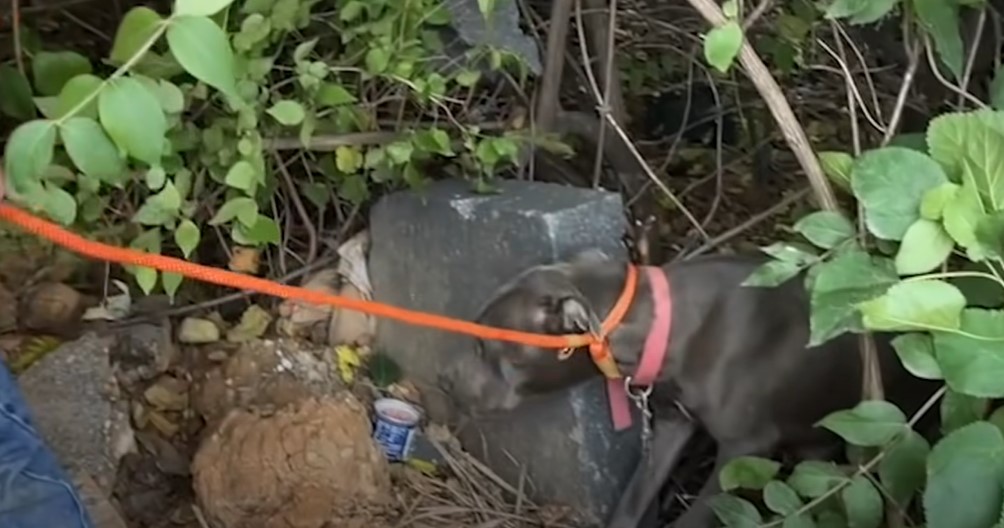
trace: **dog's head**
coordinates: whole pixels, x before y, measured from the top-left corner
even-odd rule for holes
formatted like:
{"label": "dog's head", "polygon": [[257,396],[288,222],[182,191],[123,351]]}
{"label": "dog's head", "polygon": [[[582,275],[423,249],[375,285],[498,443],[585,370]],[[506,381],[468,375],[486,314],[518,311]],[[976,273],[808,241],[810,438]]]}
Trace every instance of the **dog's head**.
{"label": "dog's head", "polygon": [[[530,397],[564,389],[595,375],[597,371],[588,354],[580,351],[565,360],[559,359],[557,350],[491,340],[478,340],[473,352],[460,357],[441,376],[440,383],[451,395],[459,406],[474,412],[487,412],[511,410]],[[551,335],[576,334],[599,331],[602,322],[588,300],[572,281],[574,266],[586,265],[589,260],[601,258],[599,254],[587,252],[566,263],[533,267],[498,289],[480,312],[476,322],[490,326]]]}

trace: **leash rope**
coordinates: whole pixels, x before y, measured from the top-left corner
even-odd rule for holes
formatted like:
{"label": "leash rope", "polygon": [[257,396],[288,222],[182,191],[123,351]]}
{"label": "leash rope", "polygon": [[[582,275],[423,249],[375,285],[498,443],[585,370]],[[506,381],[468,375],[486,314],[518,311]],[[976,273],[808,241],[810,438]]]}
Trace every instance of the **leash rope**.
{"label": "leash rope", "polygon": [[407,309],[373,301],[348,298],[295,286],[285,285],[261,278],[197,264],[171,257],[144,252],[135,249],[118,247],[87,239],[5,202],[0,202],[0,218],[66,249],[93,259],[124,265],[142,266],[177,274],[199,281],[319,305],[328,305],[364,313],[413,325],[437,329],[489,340],[504,341],[543,348],[559,350],[604,346],[605,338],[586,334],[552,335],[525,332],[489,326],[444,316]]}

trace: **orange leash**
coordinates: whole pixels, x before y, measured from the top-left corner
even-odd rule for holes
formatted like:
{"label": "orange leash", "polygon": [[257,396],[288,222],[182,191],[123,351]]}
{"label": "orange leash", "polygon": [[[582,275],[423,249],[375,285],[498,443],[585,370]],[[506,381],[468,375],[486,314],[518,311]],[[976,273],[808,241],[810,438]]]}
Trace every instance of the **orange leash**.
{"label": "orange leash", "polygon": [[601,337],[582,334],[562,335],[546,335],[493,327],[447,317],[405,309],[377,302],[353,299],[274,282],[260,278],[196,264],[175,258],[117,247],[86,239],[48,221],[44,220],[4,202],[0,202],[0,218],[69,250],[94,259],[125,265],[143,266],[205,282],[242,290],[249,290],[277,297],[321,305],[328,305],[395,320],[409,324],[443,330],[489,340],[505,341],[543,348],[567,350],[590,346],[594,359],[603,358],[599,361],[607,364],[610,360],[605,337],[622,318],[633,296],[634,266],[629,266],[629,283],[610,316],[604,323]]}

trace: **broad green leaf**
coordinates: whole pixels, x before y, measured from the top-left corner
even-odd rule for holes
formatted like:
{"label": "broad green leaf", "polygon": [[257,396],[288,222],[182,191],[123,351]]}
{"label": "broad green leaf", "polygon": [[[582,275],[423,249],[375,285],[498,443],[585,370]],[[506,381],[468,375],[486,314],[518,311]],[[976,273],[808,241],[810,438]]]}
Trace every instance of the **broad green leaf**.
{"label": "broad green leaf", "polygon": [[987,420],[989,422],[995,426],[1004,434],[1004,407],[1000,407],[995,410],[990,416]]}
{"label": "broad green leaf", "polygon": [[[408,163],[411,159],[414,151],[414,147],[410,142],[404,141],[397,141],[386,145],[386,151],[387,155],[394,164],[403,164]],[[497,154],[493,147],[490,151],[495,155]],[[491,143],[486,142],[482,142],[483,145],[491,145]]]}
{"label": "broad green leaf", "polygon": [[779,260],[772,260],[762,265],[747,277],[742,284],[742,286],[753,287],[774,287],[784,283],[797,275],[804,267],[800,264],[795,262]]}
{"label": "broad green leaf", "polygon": [[239,218],[241,223],[246,224],[251,224],[257,220],[258,214],[258,207],[255,201],[247,197],[236,197],[227,201],[219,208],[214,216],[209,221],[209,225],[219,225],[230,221],[235,218]]}
{"label": "broad green leaf", "polygon": [[248,16],[242,21],[240,31],[233,38],[233,44],[235,49],[240,52],[245,52],[250,50],[263,41],[268,37],[272,29],[270,19],[260,14],[255,13]]}
{"label": "broad green leaf", "polygon": [[293,57],[294,63],[299,63],[305,60],[313,51],[318,41],[317,37],[305,41],[296,46],[294,50]]}
{"label": "broad green leaf", "polygon": [[850,17],[865,10],[870,0],[833,0],[827,7],[825,14],[825,18],[830,19],[838,19]]}
{"label": "broad green leaf", "polygon": [[0,99],[0,111],[9,116],[22,121],[26,121],[33,118],[36,113],[34,103],[32,99],[32,90],[29,81],[15,68],[5,64],[0,64],[0,91],[3,95]]}
{"label": "broad green leaf", "polygon": [[190,219],[184,219],[179,224],[174,234],[174,239],[176,243],[186,259],[190,258],[192,252],[198,245],[201,237],[199,228]]}
{"label": "broad green leaf", "polygon": [[907,230],[919,217],[920,204],[927,191],[948,181],[940,165],[924,154],[902,147],[885,147],[864,153],[855,162],[852,178],[852,186],[855,194],[864,209],[865,222],[870,232],[879,238],[889,240],[901,240]]}
{"label": "broad green leaf", "polygon": [[[968,257],[974,261],[980,261],[986,257],[986,250],[978,240],[976,236],[976,229],[986,216],[983,206],[971,178],[967,177],[962,186],[953,195],[946,204],[943,213],[943,224],[946,230],[956,243],[966,249]],[[964,163],[965,173],[969,174],[970,163]]]}
{"label": "broad green leaf", "polygon": [[896,256],[895,261],[897,272],[901,275],[915,275],[929,272],[939,267],[950,255],[954,246],[954,242],[941,224],[935,221],[922,218],[918,218],[908,229],[904,235]]}
{"label": "broad green leaf", "polygon": [[172,19],[166,35],[170,49],[178,63],[192,76],[234,99],[239,99],[237,88],[237,80],[234,54],[223,30],[209,18],[202,16],[179,16]]}
{"label": "broad green leaf", "polygon": [[879,528],[883,518],[883,503],[881,495],[868,478],[862,475],[853,476],[850,484],[841,490],[841,497],[843,501],[848,522],[848,528]]}
{"label": "broad green leaf", "polygon": [[959,185],[951,182],[946,182],[925,192],[921,202],[920,211],[921,218],[937,221],[941,219],[947,204],[953,200],[960,187]]}
{"label": "broad green leaf", "polygon": [[185,15],[198,16],[210,16],[215,14],[230,6],[234,0],[175,0],[174,5],[174,13],[179,16]]}
{"label": "broad green leaf", "polygon": [[351,146],[338,146],[335,152],[335,160],[337,169],[343,173],[350,174],[354,173],[362,168],[364,159],[358,148]]}
{"label": "broad green leaf", "polygon": [[390,64],[390,53],[386,48],[380,47],[373,47],[365,54],[365,63],[367,72],[374,75],[378,75],[384,72]]}
{"label": "broad green leaf", "polygon": [[[780,528],[831,528],[830,526],[826,525],[823,521],[815,522],[813,520],[810,513],[800,513],[798,514],[785,517],[783,522]],[[841,522],[840,524],[836,524],[832,528],[843,528],[847,525]],[[824,510],[823,514],[835,512],[825,512]]]}
{"label": "broad green leaf", "polygon": [[880,296],[900,280],[891,260],[855,250],[839,254],[831,260],[818,265],[811,292],[811,311],[810,322],[811,334],[809,346],[816,346],[847,331],[856,331],[862,329],[857,304]]}
{"label": "broad green leaf", "polygon": [[330,82],[326,82],[321,84],[316,96],[316,102],[321,107],[332,107],[355,103],[358,99],[339,84]]}
{"label": "broad green leaf", "polygon": [[58,106],[58,97],[34,97],[33,100],[38,111],[47,119],[56,119],[59,117]]}
{"label": "broad green leaf", "polygon": [[180,195],[172,182],[167,181],[161,191],[153,195],[149,196],[133,217],[132,220],[137,223],[150,226],[154,226],[165,225],[176,218],[181,205],[181,200]]}
{"label": "broad green leaf", "polygon": [[161,272],[161,280],[164,291],[168,296],[170,301],[173,303],[177,292],[183,280],[183,276],[179,274],[170,272]]}
{"label": "broad green leaf", "polygon": [[743,40],[743,30],[737,21],[731,20],[714,28],[705,35],[703,48],[705,59],[709,65],[722,73],[727,73],[741,48]]}
{"label": "broad green leaf", "polygon": [[881,483],[894,502],[905,508],[910,498],[923,487],[925,481],[927,457],[930,451],[930,447],[926,439],[911,429],[906,431],[886,452],[879,464],[878,472]]}
{"label": "broad green leaf", "polygon": [[983,253],[990,257],[999,259],[1004,258],[1004,210],[996,211],[980,219],[976,226],[974,233],[975,239]]}
{"label": "broad green leaf", "polygon": [[963,42],[959,30],[959,19],[958,6],[954,1],[936,0],[913,0],[913,8],[921,25],[932,38],[938,55],[942,62],[949,70],[957,80],[962,79],[964,54]]}
{"label": "broad green leaf", "polygon": [[[166,172],[162,167],[154,166],[147,171],[145,177],[145,182],[148,189],[156,191],[162,189],[167,181],[167,176]],[[179,196],[183,195],[179,189]]]}
{"label": "broad green leaf", "polygon": [[[103,81],[95,75],[89,74],[81,74],[71,79],[64,85],[57,98],[57,117],[63,118],[69,115],[71,111],[78,110],[74,115],[82,117],[98,118],[97,96],[93,94],[99,90]],[[88,102],[78,109],[86,99]]]}
{"label": "broad green leaf", "polygon": [[366,201],[370,196],[370,192],[364,175],[358,174],[347,175],[342,181],[337,190],[338,195],[342,198],[348,201],[354,205],[360,204]]}
{"label": "broad green leaf", "polygon": [[[927,131],[927,141],[931,156],[943,166],[953,181],[957,183],[962,172],[963,161],[967,160],[977,167],[986,167],[987,163],[976,163],[985,157],[988,146],[998,141],[997,136],[1004,133],[1004,112],[984,109],[961,113],[946,113],[938,116],[930,121]],[[980,179],[976,185],[982,190],[991,186],[984,174],[976,174]]]}
{"label": "broad green leaf", "polygon": [[923,497],[924,512],[928,528],[986,528],[994,525],[999,518],[1004,490],[1004,437],[995,426],[987,422],[977,422],[955,431],[945,437],[932,448],[927,465],[927,482]]}
{"label": "broad green leaf", "polygon": [[282,125],[289,126],[294,126],[300,124],[303,120],[305,116],[305,111],[302,105],[298,102],[291,100],[282,100],[267,109],[266,112]]}
{"label": "broad green leaf", "polygon": [[126,164],[119,151],[97,121],[89,117],[72,117],[63,122],[60,128],[61,137],[65,148],[71,160],[82,173],[110,184],[118,186],[124,183],[126,177]]}
{"label": "broad green leaf", "polygon": [[847,240],[855,235],[855,230],[853,224],[839,212],[829,211],[818,211],[805,216],[794,224],[793,229],[818,247],[825,249],[830,249]]}
{"label": "broad green leaf", "polygon": [[996,398],[1004,397],[1004,311],[969,308],[962,312],[961,323],[956,332],[946,331],[932,332],[936,357],[947,384],[952,390],[977,397]]}
{"label": "broad green leaf", "polygon": [[85,57],[75,52],[69,51],[48,52],[44,51],[39,53],[33,58],[32,65],[34,84],[39,94],[46,96],[56,96],[70,79],[79,75],[92,73],[92,67],[90,61]]}
{"label": "broad green leaf", "polygon": [[968,395],[948,389],[941,400],[940,408],[941,420],[941,432],[945,434],[983,419],[988,409],[988,400]]}
{"label": "broad green leaf", "polygon": [[854,160],[852,156],[844,152],[834,151],[825,151],[818,153],[819,161],[824,172],[829,179],[835,184],[842,189],[849,192],[851,191],[851,176]]}
{"label": "broad green leaf", "polygon": [[781,515],[786,516],[791,515],[803,506],[803,502],[792,488],[783,482],[772,480],[764,488],[764,499],[765,503],[770,510]]}
{"label": "broad green leaf", "polygon": [[476,70],[464,69],[457,73],[454,79],[460,86],[467,87],[472,87],[476,85],[481,76],[480,72]]}
{"label": "broad green leaf", "polygon": [[864,326],[875,331],[953,330],[959,328],[962,311],[966,304],[966,299],[957,287],[942,280],[914,280],[899,283],[889,288],[887,292],[881,296],[859,304]]}
{"label": "broad green leaf", "polygon": [[924,379],[937,380],[943,378],[940,367],[936,359],[933,340],[929,334],[923,333],[910,333],[896,336],[891,343],[905,369],[915,376]]}
{"label": "broad green leaf", "polygon": [[251,226],[243,222],[235,225],[232,233],[234,240],[241,244],[250,245],[257,245],[269,243],[276,244],[280,242],[281,233],[277,223],[270,218],[259,214]]}
{"label": "broad green leaf", "polygon": [[157,283],[158,273],[156,269],[145,267],[138,267],[133,269],[135,281],[145,295],[150,295]]}
{"label": "broad green leaf", "polygon": [[726,494],[719,494],[708,499],[708,504],[717,517],[725,526],[739,528],[754,528],[760,526],[763,522],[762,516],[753,504],[746,500],[741,498]]}
{"label": "broad green leaf", "polygon": [[852,409],[836,411],[823,418],[818,425],[835,433],[849,443],[856,446],[871,447],[883,446],[892,440],[896,434],[902,432],[906,424],[906,418],[903,412],[893,404],[882,400],[867,400],[861,402]]}
{"label": "broad green leaf", "polygon": [[780,463],[769,459],[751,456],[741,456],[731,460],[723,467],[718,476],[721,487],[724,491],[728,491],[739,488],[752,489],[761,489],[776,476],[780,468]]}
{"label": "broad green leaf", "polygon": [[53,160],[57,129],[55,123],[49,120],[31,120],[16,127],[7,140],[4,158],[6,182],[9,191],[22,195],[29,195],[40,190],[39,179],[45,170]]}
{"label": "broad green leaf", "polygon": [[121,66],[127,62],[142,49],[146,42],[156,34],[160,25],[164,22],[161,16],[151,8],[144,6],[137,6],[130,9],[123,17],[117,29],[109,56],[110,62],[116,66]]}
{"label": "broad green leaf", "polygon": [[807,460],[797,464],[786,482],[803,497],[814,498],[820,497],[847,479],[837,466],[831,462]]}
{"label": "broad green leaf", "polygon": [[777,242],[761,248],[763,252],[777,260],[787,262],[794,263],[803,266],[812,264],[820,259],[815,249],[810,246],[803,244]]}
{"label": "broad green leaf", "polygon": [[246,160],[240,160],[233,165],[226,174],[225,182],[228,186],[247,191],[251,191],[257,185],[258,181],[257,175],[253,165]]}
{"label": "broad green leaf", "polygon": [[49,217],[61,224],[66,225],[72,224],[76,218],[77,212],[77,203],[73,196],[63,189],[56,185],[47,182],[44,186],[45,189],[43,209]]}
{"label": "broad green leaf", "polygon": [[159,101],[137,80],[126,77],[111,81],[99,95],[98,107],[101,123],[112,140],[123,150],[133,157],[152,166],[160,165],[160,160],[163,153],[167,122]]}

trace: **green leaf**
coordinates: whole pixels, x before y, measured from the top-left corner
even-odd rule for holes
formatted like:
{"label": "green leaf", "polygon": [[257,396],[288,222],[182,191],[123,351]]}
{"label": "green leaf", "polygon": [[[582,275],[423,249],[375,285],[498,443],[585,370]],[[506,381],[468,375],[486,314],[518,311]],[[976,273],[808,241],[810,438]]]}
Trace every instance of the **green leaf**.
{"label": "green leaf", "polygon": [[879,463],[878,474],[883,487],[895,503],[905,508],[910,498],[923,487],[925,482],[927,457],[930,451],[930,447],[926,439],[911,429],[902,436],[886,451],[885,455]]}
{"label": "green leaf", "polygon": [[[146,186],[151,190],[161,190],[167,181],[167,175],[163,167],[156,166],[151,168],[146,172],[145,179]],[[181,192],[179,188],[179,196]]]}
{"label": "green leaf", "polygon": [[130,78],[119,78],[109,83],[99,96],[98,107],[101,123],[112,140],[123,150],[135,158],[152,166],[159,166],[163,151],[167,126],[166,118],[158,100],[137,80]]}
{"label": "green leaf", "polygon": [[159,26],[163,23],[162,17],[154,10],[145,6],[138,6],[130,9],[123,17],[117,29],[109,56],[110,62],[116,66],[121,66],[127,62],[140,51],[144,44],[156,34]]}
{"label": "green leaf", "polygon": [[765,503],[770,510],[781,515],[786,516],[791,515],[803,506],[803,502],[792,488],[783,482],[772,480],[764,488],[764,499]]}
{"label": "green leaf", "polygon": [[[946,204],[943,213],[943,224],[946,230],[956,243],[967,250],[967,256],[974,261],[982,260],[986,255],[986,250],[976,237],[976,229],[986,216],[975,186],[970,177],[963,184]],[[965,173],[969,173],[970,164],[965,163]]]}
{"label": "green leaf", "polygon": [[89,74],[82,74],[72,78],[64,85],[57,98],[57,117],[63,118],[89,98],[88,103],[78,110],[76,116],[98,119],[97,97],[91,95],[101,88],[103,81],[95,75]]}
{"label": "green leaf", "polygon": [[201,16],[179,16],[173,18],[167,31],[167,42],[175,58],[184,69],[195,78],[216,89],[234,99],[239,99],[236,83],[237,78],[233,51],[223,30],[209,18]]}
{"label": "green leaf", "polygon": [[825,12],[825,18],[830,19],[835,19],[848,18],[866,9],[867,5],[870,0],[834,0],[827,8]]}
{"label": "green leaf", "polygon": [[996,211],[991,214],[980,219],[977,224],[973,234],[977,243],[981,249],[983,254],[993,258],[999,259],[1004,258],[1004,211]]}
{"label": "green leaf", "polygon": [[754,489],[761,489],[776,476],[780,468],[780,463],[769,459],[751,456],[740,456],[731,460],[722,468],[718,477],[722,490],[727,491],[739,488]]}
{"label": "green leaf", "polygon": [[741,498],[726,494],[719,494],[708,499],[708,505],[723,524],[728,527],[743,528],[754,528],[760,526],[763,521],[762,517],[759,512],[753,504]]}
{"label": "green leaf", "polygon": [[882,400],[867,400],[861,402],[852,409],[836,411],[823,418],[818,425],[835,433],[849,443],[856,446],[871,447],[884,446],[903,430],[906,424],[906,418],[902,411],[893,404]]}
{"label": "green leaf", "polygon": [[158,274],[156,269],[145,267],[138,267],[134,269],[134,276],[137,284],[141,289],[145,295],[150,295],[156,285]]}
{"label": "green leaf", "polygon": [[962,172],[963,161],[968,158],[973,159],[979,158],[979,153],[986,150],[988,128],[999,133],[1004,132],[1004,112],[985,110],[977,110],[963,113],[946,113],[933,118],[929,123],[926,136],[931,157],[942,165],[953,181],[957,181]]}
{"label": "green leaf", "polygon": [[235,218],[239,217],[240,222],[244,224],[252,224],[257,220],[258,214],[258,207],[255,201],[247,197],[236,197],[227,201],[219,208],[214,216],[209,221],[210,225],[219,225],[230,221]]}
{"label": "green leaf", "polygon": [[832,182],[845,191],[851,191],[851,176],[854,160],[852,156],[844,152],[834,151],[818,152],[818,158],[824,173]]}
{"label": "green leaf", "polygon": [[947,204],[953,200],[960,187],[958,184],[948,182],[927,190],[921,200],[920,213],[921,217],[930,220],[936,221],[941,219]]}
{"label": "green leaf", "polygon": [[77,203],[73,196],[66,191],[56,185],[46,183],[44,187],[45,188],[43,209],[48,216],[59,223],[65,225],[69,225],[73,223],[76,218],[77,212]]}
{"label": "green leaf", "polygon": [[839,212],[829,211],[818,211],[801,218],[792,228],[818,247],[825,249],[830,249],[854,236],[855,232],[853,224]]}
{"label": "green leaf", "polygon": [[22,121],[26,121],[33,118],[36,113],[32,97],[32,91],[30,83],[17,69],[3,63],[0,67],[0,91],[3,95],[0,99],[0,111],[9,116]]}
{"label": "green leaf", "polygon": [[181,205],[181,197],[173,183],[168,180],[161,191],[147,198],[146,200],[133,217],[132,221],[145,225],[156,226],[161,225],[165,225],[176,218]]}
{"label": "green leaf", "polygon": [[198,245],[201,237],[199,228],[190,219],[184,219],[179,224],[174,234],[174,239],[176,243],[186,259],[190,258],[192,252]]}
{"label": "green leaf", "polygon": [[936,380],[944,378],[936,359],[933,339],[930,335],[923,333],[910,333],[900,335],[893,339],[891,343],[905,369],[915,376],[924,379]]}
{"label": "green leaf", "polygon": [[959,30],[959,16],[957,3],[951,1],[937,0],[913,0],[913,8],[921,25],[932,38],[940,59],[957,80],[962,79],[964,54],[963,42]]}
{"label": "green leaf", "polygon": [[47,52],[43,51],[37,54],[32,60],[32,69],[35,87],[40,94],[46,96],[56,96],[70,79],[79,75],[92,73],[92,66],[87,58],[75,52],[67,51]]}
{"label": "green leaf", "polygon": [[257,174],[252,164],[244,160],[240,160],[230,168],[225,177],[225,182],[228,186],[247,191],[251,191],[258,183]]}
{"label": "green leaf", "polygon": [[8,190],[20,195],[29,195],[34,191],[40,190],[39,181],[43,173],[53,160],[56,137],[56,127],[54,122],[49,120],[32,120],[17,126],[8,138],[5,150],[5,173]]}
{"label": "green leaf", "polygon": [[374,47],[369,49],[365,56],[365,64],[368,73],[376,75],[383,73],[389,65],[390,61],[390,53],[387,49],[380,47]]}
{"label": "green leaf", "polygon": [[254,222],[250,227],[243,223],[235,225],[234,233],[236,241],[245,244],[256,245],[269,243],[278,244],[281,238],[281,233],[277,223],[270,218],[259,214]]}
{"label": "green leaf", "polygon": [[63,143],[69,157],[80,171],[87,175],[113,185],[121,185],[125,179],[126,165],[117,148],[99,124],[94,119],[87,117],[71,117],[60,125],[60,131]]}
{"label": "green leaf", "polygon": [[918,218],[908,229],[905,233],[895,259],[896,271],[901,275],[915,275],[929,272],[939,267],[950,255],[954,246],[954,241],[945,230],[940,223],[922,218]]}
{"label": "green leaf", "polygon": [[357,148],[353,146],[338,146],[335,152],[335,160],[337,169],[343,173],[350,174],[355,173],[362,167],[364,160],[363,156]]}
{"label": "green leaf", "polygon": [[703,49],[706,62],[720,72],[727,73],[742,46],[743,38],[743,30],[737,21],[731,20],[710,30],[705,36]]}
{"label": "green leaf", "polygon": [[928,528],[982,528],[993,526],[999,517],[1004,489],[1004,437],[995,426],[987,422],[977,422],[952,432],[934,446],[928,458],[926,487],[923,497],[924,512]]}
{"label": "green leaf", "polygon": [[743,281],[742,286],[753,287],[774,287],[784,283],[799,274],[803,270],[803,265],[795,262],[776,260],[772,260],[760,266]]}
{"label": "green leaf", "polygon": [[304,119],[305,115],[305,111],[302,105],[296,101],[288,100],[283,100],[276,103],[265,111],[282,125],[289,126],[294,126],[300,124]]}
{"label": "green leaf", "polygon": [[988,406],[988,400],[968,395],[949,389],[941,400],[941,430],[943,434],[947,434],[955,430],[980,420],[985,416]]}
{"label": "green leaf", "polygon": [[178,16],[186,15],[197,16],[210,16],[215,14],[230,6],[234,0],[175,0],[174,5],[174,13]]}
{"label": "green leaf", "polygon": [[953,390],[973,396],[991,398],[1004,397],[1004,311],[969,308],[962,312],[960,324],[957,331],[942,331],[932,332],[935,350],[935,354],[947,385]]}
{"label": "green leaf", "polygon": [[317,37],[299,43],[294,50],[293,57],[294,63],[299,63],[304,61],[313,51],[318,41]]}
{"label": "green leaf", "polygon": [[173,303],[176,294],[183,280],[183,276],[179,274],[168,272],[161,272],[161,280],[164,291],[168,296],[170,301]]}
{"label": "green leaf", "polygon": [[477,83],[481,76],[480,71],[465,69],[457,73],[454,79],[460,86],[467,87],[473,87]]}
{"label": "green leaf", "polygon": [[818,265],[815,278],[812,284],[810,322],[811,333],[809,346],[817,346],[847,331],[856,331],[862,329],[857,304],[872,299],[884,293],[899,280],[892,263],[889,259],[873,256],[861,251],[855,250],[839,254],[831,260]]}
{"label": "green leaf", "polygon": [[918,280],[904,282],[894,285],[882,296],[858,304],[866,328],[876,331],[950,330],[959,328],[962,311],[966,304],[966,298],[956,286],[941,280]]}
{"label": "green leaf", "polygon": [[317,104],[322,107],[333,107],[351,104],[357,102],[357,97],[352,94],[339,84],[330,82],[326,82],[321,84],[316,97]]}
{"label": "green leaf", "polygon": [[848,528],[878,528],[881,524],[883,517],[883,503],[881,495],[871,482],[863,474],[853,477],[850,484],[840,491],[844,504],[848,522]]}
{"label": "green leaf", "polygon": [[810,265],[818,261],[819,257],[813,247],[802,244],[793,244],[781,242],[777,242],[761,248],[763,252],[777,260],[797,264],[800,266],[805,266]]}
{"label": "green leaf", "polygon": [[913,150],[901,147],[885,147],[864,153],[855,162],[852,178],[852,186],[855,194],[864,209],[865,222],[870,232],[879,238],[889,240],[901,240],[907,230],[919,217],[920,204],[926,191],[948,181],[940,165],[929,157]]}
{"label": "green leaf", "polygon": [[847,478],[834,463],[808,460],[797,464],[786,482],[803,497],[816,498],[823,496]]}

